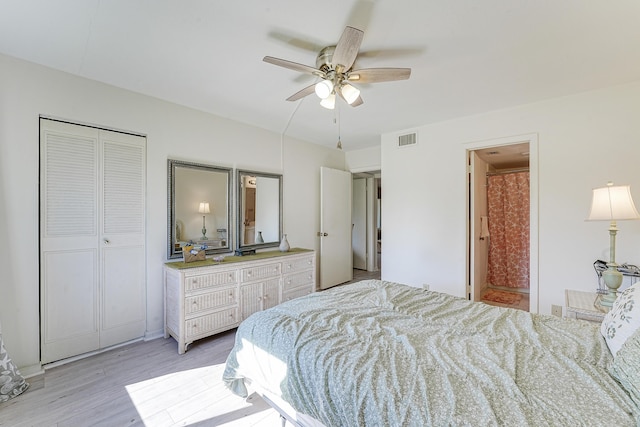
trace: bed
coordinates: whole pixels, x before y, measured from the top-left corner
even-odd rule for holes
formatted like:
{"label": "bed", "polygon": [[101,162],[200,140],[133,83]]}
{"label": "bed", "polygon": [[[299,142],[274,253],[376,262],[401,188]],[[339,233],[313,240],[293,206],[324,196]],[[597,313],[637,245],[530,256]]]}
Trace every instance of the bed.
{"label": "bed", "polygon": [[[234,347],[228,357],[222,380],[231,391],[243,397],[256,390],[295,424],[335,426],[468,426],[582,425],[640,426],[640,368],[640,332],[624,331],[609,319],[609,330],[599,324],[530,313],[468,301],[448,295],[384,281],[369,280],[309,295],[252,315],[239,326]],[[606,334],[629,335],[614,358],[600,329]]]}

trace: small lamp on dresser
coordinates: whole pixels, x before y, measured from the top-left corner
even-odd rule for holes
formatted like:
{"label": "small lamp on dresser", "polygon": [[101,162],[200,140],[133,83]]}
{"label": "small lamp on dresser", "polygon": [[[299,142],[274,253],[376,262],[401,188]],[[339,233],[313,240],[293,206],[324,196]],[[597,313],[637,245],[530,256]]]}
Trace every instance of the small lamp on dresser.
{"label": "small lamp on dresser", "polygon": [[204,214],[206,214],[210,213],[210,207],[208,202],[200,202],[198,210],[198,212],[203,214],[203,217],[202,215],[203,220],[202,233],[202,240],[207,240],[206,233],[205,219],[205,215]]}
{"label": "small lamp on dresser", "polygon": [[612,306],[617,296],[617,290],[622,283],[623,277],[622,273],[617,270],[618,265],[615,261],[615,249],[616,235],[618,230],[617,225],[617,221],[622,220],[627,220],[640,219],[640,215],[636,209],[630,191],[630,186],[626,185],[620,186],[613,186],[613,182],[609,182],[606,187],[597,188],[593,189],[593,194],[591,210],[587,221],[610,221],[609,233],[610,235],[610,259],[607,265],[607,270],[602,272],[603,279],[608,288],[608,293],[602,299],[600,303],[605,306]]}

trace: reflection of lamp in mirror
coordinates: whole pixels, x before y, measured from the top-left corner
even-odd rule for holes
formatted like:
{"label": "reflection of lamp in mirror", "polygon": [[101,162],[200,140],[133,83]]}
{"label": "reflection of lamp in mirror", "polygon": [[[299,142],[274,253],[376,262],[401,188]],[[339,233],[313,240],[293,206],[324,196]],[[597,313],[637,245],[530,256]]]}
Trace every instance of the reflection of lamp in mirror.
{"label": "reflection of lamp in mirror", "polygon": [[613,186],[613,182],[609,182],[607,186],[593,189],[593,194],[591,210],[587,220],[597,220],[610,221],[609,233],[610,235],[610,259],[607,265],[608,269],[601,273],[603,278],[608,288],[608,294],[602,298],[601,304],[607,306],[612,306],[617,296],[617,290],[622,283],[623,277],[621,272],[617,270],[618,265],[615,261],[615,249],[616,235],[618,230],[616,221],[621,220],[625,220],[640,219],[640,215],[635,208],[628,185],[622,186]]}
{"label": "reflection of lamp in mirror", "polygon": [[198,210],[198,212],[203,214],[203,220],[202,235],[202,239],[205,240],[207,239],[206,235],[205,216],[204,214],[210,213],[210,207],[208,202],[200,202]]}

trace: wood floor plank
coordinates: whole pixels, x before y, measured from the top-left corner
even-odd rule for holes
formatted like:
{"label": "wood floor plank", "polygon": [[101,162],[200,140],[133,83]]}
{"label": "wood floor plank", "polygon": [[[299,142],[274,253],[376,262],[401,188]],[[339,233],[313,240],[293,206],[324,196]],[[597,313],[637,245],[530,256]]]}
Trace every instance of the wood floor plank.
{"label": "wood floor plank", "polygon": [[259,427],[279,425],[279,415],[258,397],[249,402],[231,393],[221,381],[225,361],[235,341],[235,329],[194,343],[184,355],[178,355],[176,340],[161,338],[146,342],[139,342],[48,369],[42,377],[36,378],[32,387],[20,396],[0,405],[0,427],[45,426],[127,426],[166,427],[182,425],[200,426],[229,425],[249,425]]}

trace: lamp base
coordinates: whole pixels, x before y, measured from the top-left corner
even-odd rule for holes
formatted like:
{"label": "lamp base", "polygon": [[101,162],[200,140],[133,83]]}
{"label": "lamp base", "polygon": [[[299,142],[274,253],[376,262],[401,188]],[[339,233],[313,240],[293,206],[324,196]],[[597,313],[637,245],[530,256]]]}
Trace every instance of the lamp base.
{"label": "lamp base", "polygon": [[623,274],[616,269],[617,265],[613,263],[608,264],[608,269],[602,272],[602,276],[605,283],[608,289],[608,293],[601,299],[600,304],[604,306],[611,307],[616,299],[617,297],[617,289],[621,286],[623,279]]}
{"label": "lamp base", "polygon": [[204,240],[208,240],[207,236],[206,235],[206,230],[207,232],[206,228],[202,228],[202,238],[200,239]]}

